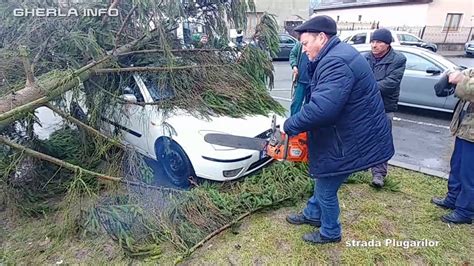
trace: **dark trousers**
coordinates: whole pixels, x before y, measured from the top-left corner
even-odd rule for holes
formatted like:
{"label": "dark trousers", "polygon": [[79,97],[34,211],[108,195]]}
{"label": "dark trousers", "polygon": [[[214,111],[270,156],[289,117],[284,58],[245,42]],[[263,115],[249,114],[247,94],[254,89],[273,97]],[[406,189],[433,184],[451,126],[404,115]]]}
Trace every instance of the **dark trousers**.
{"label": "dark trousers", "polygon": [[302,107],[306,93],[307,90],[309,85],[305,83],[303,83],[297,82],[292,101],[290,108],[290,115],[293,115],[300,111]]}
{"label": "dark trousers", "polygon": [[[381,177],[383,178],[387,176],[388,170],[388,162],[384,162],[384,163],[379,164],[371,168],[372,176],[375,177]],[[392,130],[392,125],[393,113],[387,113],[387,119],[389,124],[390,130],[391,132]]]}
{"label": "dark trousers", "polygon": [[445,202],[448,206],[455,207],[455,212],[464,217],[474,219],[474,143],[456,137],[454,150],[451,159],[451,169],[448,181],[448,191]]}

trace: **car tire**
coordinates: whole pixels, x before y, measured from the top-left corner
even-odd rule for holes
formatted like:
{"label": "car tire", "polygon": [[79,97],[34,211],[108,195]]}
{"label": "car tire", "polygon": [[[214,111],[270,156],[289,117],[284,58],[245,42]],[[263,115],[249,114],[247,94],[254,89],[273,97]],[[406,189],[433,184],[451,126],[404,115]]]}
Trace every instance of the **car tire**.
{"label": "car tire", "polygon": [[434,53],[436,53],[436,50],[435,49],[431,47],[427,47],[426,49]]}
{"label": "car tire", "polygon": [[183,188],[189,188],[191,184],[190,179],[196,179],[195,173],[191,163],[188,157],[182,147],[178,143],[171,139],[166,137],[164,137],[157,140],[155,144],[155,151],[157,156],[157,160],[161,163],[165,173],[169,178],[171,182],[178,187]]}

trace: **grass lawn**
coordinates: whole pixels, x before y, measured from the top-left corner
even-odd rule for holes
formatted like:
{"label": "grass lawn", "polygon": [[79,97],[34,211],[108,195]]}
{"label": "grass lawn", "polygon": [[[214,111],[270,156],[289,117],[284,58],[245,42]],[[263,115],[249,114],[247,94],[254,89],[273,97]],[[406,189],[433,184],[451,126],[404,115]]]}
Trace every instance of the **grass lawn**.
{"label": "grass lawn", "polygon": [[[205,244],[188,258],[181,261],[182,264],[197,265],[301,264],[373,264],[377,263],[404,264],[472,264],[474,260],[474,225],[450,225],[440,222],[439,217],[447,212],[429,203],[430,197],[445,194],[447,181],[404,170],[391,168],[389,185],[399,182],[395,191],[386,188],[381,190],[374,189],[364,182],[345,184],[339,192],[341,209],[341,220],[343,227],[343,238],[342,243],[319,246],[305,244],[301,238],[303,234],[315,230],[310,226],[295,226],[285,223],[285,216],[290,213],[301,210],[305,204],[304,198],[295,206],[288,206],[255,214],[243,220],[239,227],[224,232]],[[54,264],[58,262],[68,263],[105,264],[124,264],[144,262],[127,258],[116,244],[107,238],[78,238],[59,240],[47,237],[54,224],[47,220],[35,219],[14,224],[3,222],[0,234],[3,238],[0,256],[0,265],[2,261],[21,264]],[[425,240],[438,241],[438,247],[413,247],[409,248],[386,246],[385,239],[406,240]],[[381,247],[349,247],[346,242],[357,241],[381,241]],[[171,264],[177,261],[172,254],[151,262],[163,264]],[[367,173],[362,173],[357,180],[368,181],[370,177]]]}

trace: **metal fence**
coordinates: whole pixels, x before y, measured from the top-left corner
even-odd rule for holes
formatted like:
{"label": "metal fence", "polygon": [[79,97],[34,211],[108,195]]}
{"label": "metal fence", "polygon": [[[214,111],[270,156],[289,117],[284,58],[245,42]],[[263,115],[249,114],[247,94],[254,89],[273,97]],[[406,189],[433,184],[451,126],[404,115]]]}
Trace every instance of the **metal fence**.
{"label": "metal fence", "polygon": [[[389,29],[400,31],[405,31],[413,34],[419,37],[425,41],[441,44],[463,44],[469,41],[474,40],[474,27],[459,27],[455,30],[441,26],[419,26],[415,27],[407,26],[384,26]],[[338,23],[338,29],[340,32],[352,30],[359,30],[376,29],[382,26],[377,22],[355,22],[353,23],[345,22],[343,23]]]}
{"label": "metal fence", "polygon": [[429,41],[434,43],[447,44],[463,44],[469,41],[474,39],[474,27],[460,27],[455,30],[441,26],[435,26],[413,27],[408,27],[405,26],[401,27],[391,27],[396,30],[406,31],[416,35],[425,41]]}

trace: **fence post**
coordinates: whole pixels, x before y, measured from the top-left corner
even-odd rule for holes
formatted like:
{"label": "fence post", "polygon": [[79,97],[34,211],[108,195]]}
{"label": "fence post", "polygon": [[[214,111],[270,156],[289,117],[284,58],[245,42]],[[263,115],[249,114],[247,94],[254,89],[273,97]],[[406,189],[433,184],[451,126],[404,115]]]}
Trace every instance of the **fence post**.
{"label": "fence post", "polygon": [[422,29],[421,35],[420,38],[423,39],[425,33],[426,27],[425,25]]}

